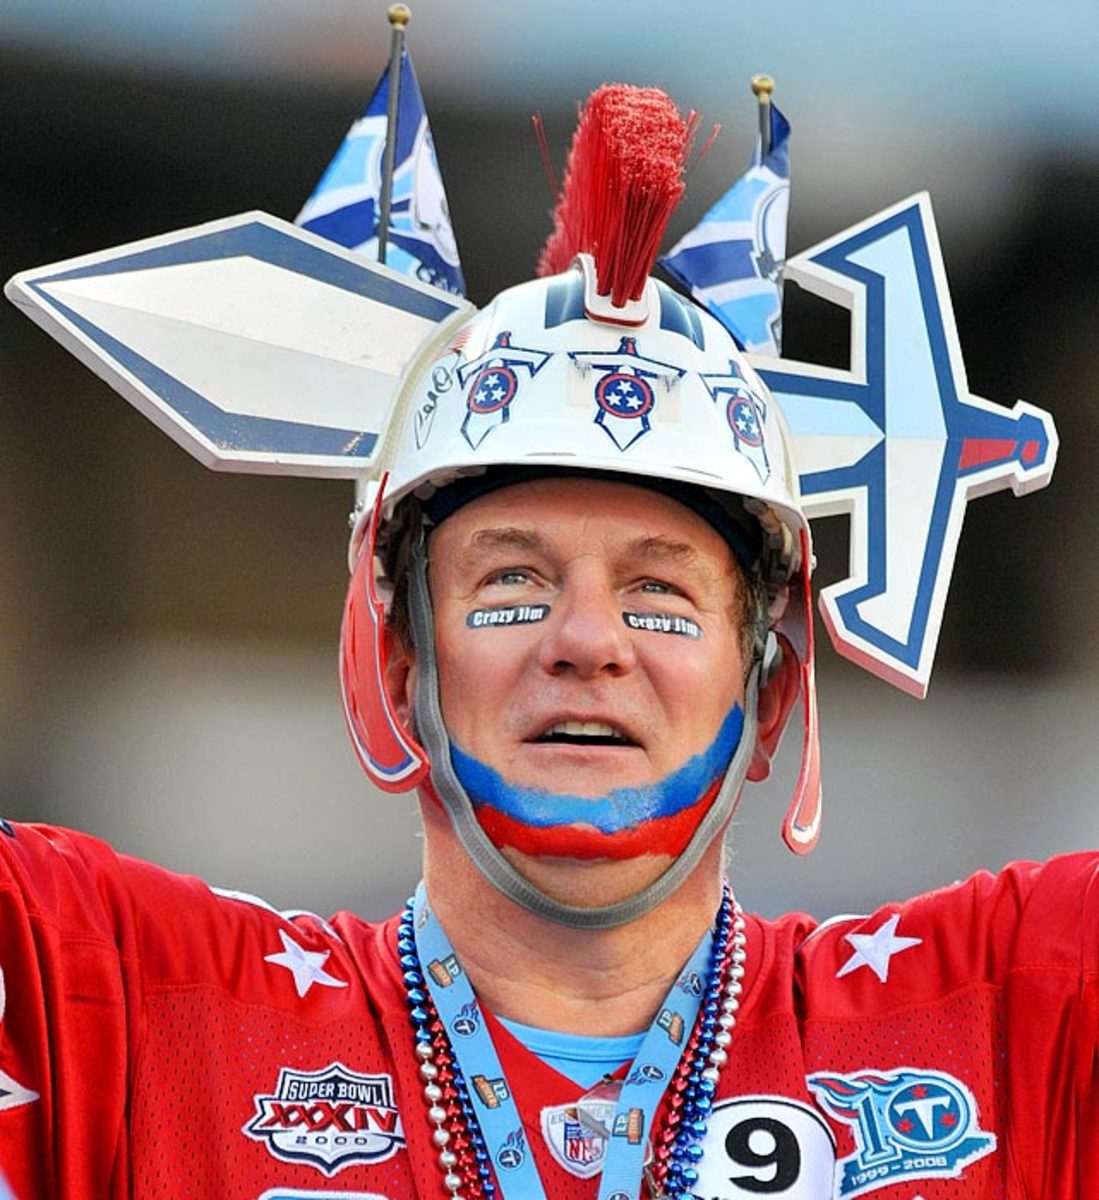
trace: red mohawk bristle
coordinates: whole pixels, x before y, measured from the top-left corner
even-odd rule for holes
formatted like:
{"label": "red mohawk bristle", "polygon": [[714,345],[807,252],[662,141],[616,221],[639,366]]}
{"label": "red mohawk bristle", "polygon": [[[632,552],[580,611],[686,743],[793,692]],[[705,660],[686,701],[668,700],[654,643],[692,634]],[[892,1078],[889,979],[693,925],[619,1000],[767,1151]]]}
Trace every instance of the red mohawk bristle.
{"label": "red mohawk bristle", "polygon": [[568,157],[563,188],[554,212],[554,227],[538,263],[538,275],[551,275],[566,270],[577,253],[591,253],[595,263],[598,293],[608,295],[616,308],[639,298],[657,257],[667,223],[684,190],[684,173],[698,119],[694,111],[682,118],[672,100],[659,89],[607,84],[592,93],[581,114]]}

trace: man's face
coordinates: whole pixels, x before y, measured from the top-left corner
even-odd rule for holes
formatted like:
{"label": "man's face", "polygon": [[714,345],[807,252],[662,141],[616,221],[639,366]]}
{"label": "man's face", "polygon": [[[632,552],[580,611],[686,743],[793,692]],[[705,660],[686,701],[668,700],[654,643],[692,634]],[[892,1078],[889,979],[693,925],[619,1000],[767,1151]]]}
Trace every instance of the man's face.
{"label": "man's face", "polygon": [[699,515],[672,499],[639,486],[608,481],[553,478],[509,486],[467,504],[446,520],[429,540],[430,585],[434,608],[440,697],[444,719],[455,746],[513,786],[596,800],[620,789],[645,789],[666,780],[693,758],[708,752],[734,705],[743,701],[745,668],[739,612],[743,579],[724,540]]}

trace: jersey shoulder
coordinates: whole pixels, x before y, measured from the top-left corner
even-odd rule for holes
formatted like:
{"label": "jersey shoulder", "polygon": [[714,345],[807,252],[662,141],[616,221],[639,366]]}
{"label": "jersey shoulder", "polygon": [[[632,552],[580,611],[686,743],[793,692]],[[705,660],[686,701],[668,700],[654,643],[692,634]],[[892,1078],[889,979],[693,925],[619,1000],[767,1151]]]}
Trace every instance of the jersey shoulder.
{"label": "jersey shoulder", "polygon": [[981,985],[1000,990],[1013,981],[1040,971],[1048,980],[1062,976],[1066,986],[1099,976],[1099,852],[1081,852],[1038,862],[1012,862],[998,872],[979,871],[963,881],[899,902],[886,903],[867,915],[842,914],[818,923],[798,913],[759,925],[767,963],[767,987],[773,1004],[796,1002],[805,1016],[846,1019],[877,1010],[930,1002],[960,988]]}
{"label": "jersey shoulder", "polygon": [[0,834],[0,893],[8,955],[79,945],[117,960],[129,985],[138,977],[143,991],[208,983],[232,992],[241,1000],[268,1003],[285,992],[287,980],[300,999],[315,989],[348,990],[394,991],[395,971],[385,928],[345,913],[330,920],[303,910],[283,911],[247,892],[212,887],[200,879],[116,852],[105,842],[81,832],[44,825],[6,823]]}

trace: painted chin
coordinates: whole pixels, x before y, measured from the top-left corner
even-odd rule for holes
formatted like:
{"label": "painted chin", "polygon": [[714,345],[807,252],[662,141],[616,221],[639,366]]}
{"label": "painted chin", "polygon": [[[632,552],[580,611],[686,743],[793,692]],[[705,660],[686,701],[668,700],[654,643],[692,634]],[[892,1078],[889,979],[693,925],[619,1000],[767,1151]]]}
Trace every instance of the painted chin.
{"label": "painted chin", "polygon": [[[451,762],[460,783],[471,800],[480,825],[498,850],[508,848],[534,859],[623,860],[656,855],[678,856],[687,846],[716,797],[743,730],[743,711],[734,705],[709,747],[657,782],[651,782],[651,765],[640,747],[566,743],[528,743],[507,777],[451,742]],[[628,776],[620,782],[609,780],[607,762],[614,763]],[[579,785],[587,769],[591,792]],[[541,780],[535,787],[519,782],[523,777]]]}
{"label": "painted chin", "polygon": [[720,782],[716,782],[696,804],[670,816],[654,817],[628,828],[606,833],[580,822],[567,825],[535,826],[510,816],[486,805],[475,805],[479,823],[495,846],[502,851],[515,850],[532,859],[568,859],[589,862],[600,860],[626,860],[649,856],[677,857],[685,849],[716,796]]}

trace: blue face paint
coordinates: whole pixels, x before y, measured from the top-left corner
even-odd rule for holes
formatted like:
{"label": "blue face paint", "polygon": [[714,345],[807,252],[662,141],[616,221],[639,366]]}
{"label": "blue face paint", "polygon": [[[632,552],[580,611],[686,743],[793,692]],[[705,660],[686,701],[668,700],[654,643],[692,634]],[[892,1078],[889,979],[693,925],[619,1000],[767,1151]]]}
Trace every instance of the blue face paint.
{"label": "blue face paint", "polygon": [[589,798],[553,792],[547,789],[509,784],[499,773],[451,743],[451,759],[457,777],[477,807],[487,806],[505,817],[532,828],[545,829],[581,824],[594,827],[601,834],[612,836],[657,818],[671,817],[696,804],[726,769],[740,741],[745,716],[740,705],[734,705],[710,746],[660,781],[637,787],[618,788],[601,797]]}

